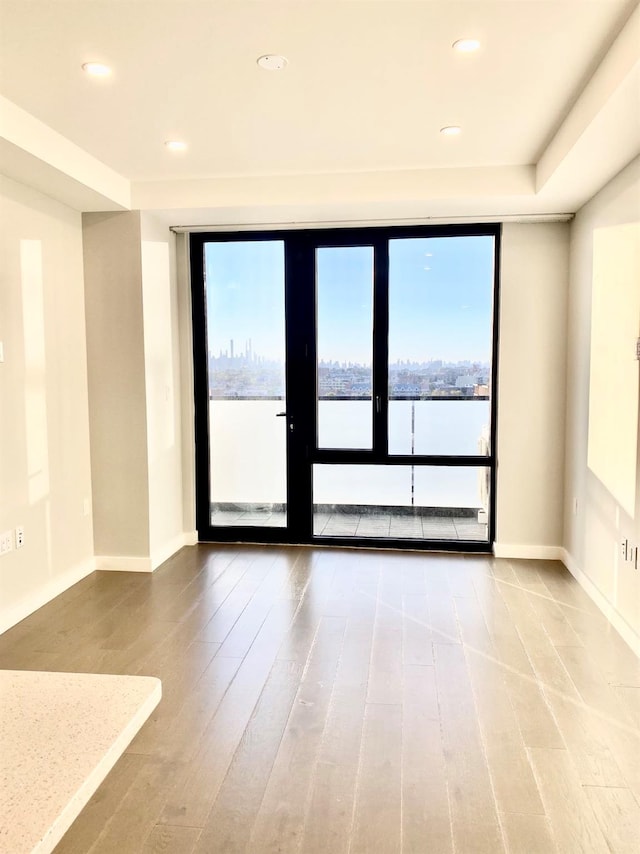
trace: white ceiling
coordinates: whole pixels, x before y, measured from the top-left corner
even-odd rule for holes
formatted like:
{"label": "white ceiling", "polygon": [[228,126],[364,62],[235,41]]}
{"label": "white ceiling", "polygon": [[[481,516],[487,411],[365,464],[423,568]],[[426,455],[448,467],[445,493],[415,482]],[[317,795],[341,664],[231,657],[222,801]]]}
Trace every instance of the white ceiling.
{"label": "white ceiling", "polygon": [[[403,192],[405,203],[464,198],[464,176],[497,175],[494,196],[528,197],[531,210],[567,210],[581,201],[567,185],[541,194],[528,169],[540,160],[636,7],[637,0],[428,0],[419,3],[400,0],[300,0],[296,2],[191,0],[0,0],[0,91],[8,99],[132,183],[134,201],[145,207],[202,209],[263,205],[262,192],[291,186],[290,194],[272,201],[298,206],[294,175],[319,204],[328,187],[334,188],[324,203],[357,202],[350,187],[368,184],[371,204],[387,199],[395,176],[406,185],[406,171],[416,174],[419,193]],[[605,180],[640,150],[640,117],[630,118],[624,105],[634,98],[627,62],[617,82],[630,88],[624,103],[615,106],[625,137],[615,145]],[[255,58],[264,53],[284,53],[290,63],[282,73],[259,70]],[[106,80],[90,79],[80,68],[88,60],[104,61],[114,69]],[[459,54],[450,47],[460,37],[477,37],[483,45],[476,54]],[[188,151],[172,155],[162,143],[175,138],[187,141]],[[442,137],[440,127],[457,123],[464,130],[458,138]],[[521,190],[510,188],[508,167],[520,167]],[[599,118],[618,90],[617,86],[596,104]],[[479,202],[491,195],[484,189],[467,195]],[[575,137],[583,149],[588,120]],[[583,170],[574,164],[572,188]],[[601,166],[603,142],[600,128],[598,161]]]}

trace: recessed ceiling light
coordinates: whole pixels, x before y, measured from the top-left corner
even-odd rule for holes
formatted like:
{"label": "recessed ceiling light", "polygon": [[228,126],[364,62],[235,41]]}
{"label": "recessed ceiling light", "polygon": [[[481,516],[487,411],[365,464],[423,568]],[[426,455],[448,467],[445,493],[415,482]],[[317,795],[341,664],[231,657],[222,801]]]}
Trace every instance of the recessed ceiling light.
{"label": "recessed ceiling light", "polygon": [[288,60],[283,55],[272,55],[270,54],[261,56],[256,60],[259,67],[265,70],[273,71],[282,70],[288,64]]}
{"label": "recessed ceiling light", "polygon": [[456,50],[463,53],[474,52],[480,48],[480,43],[477,39],[464,38],[458,40],[453,43],[452,47]]}
{"label": "recessed ceiling light", "polygon": [[186,142],[175,140],[169,140],[164,143],[165,147],[171,151],[180,152],[186,150],[187,146]]}
{"label": "recessed ceiling light", "polygon": [[89,75],[97,77],[108,77],[111,73],[111,68],[103,63],[95,62],[87,62],[82,65],[82,69]]}
{"label": "recessed ceiling light", "polygon": [[459,135],[461,132],[461,127],[457,126],[446,126],[440,129],[440,133],[444,135],[451,136]]}

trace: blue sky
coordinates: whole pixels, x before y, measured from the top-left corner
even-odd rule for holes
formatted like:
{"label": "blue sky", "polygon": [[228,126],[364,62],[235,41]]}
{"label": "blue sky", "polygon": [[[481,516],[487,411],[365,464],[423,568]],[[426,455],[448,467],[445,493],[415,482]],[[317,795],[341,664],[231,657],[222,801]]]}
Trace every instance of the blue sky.
{"label": "blue sky", "polygon": [[[403,360],[486,361],[490,360],[493,269],[493,241],[492,237],[407,238],[390,241],[389,349],[390,361]],[[208,324],[210,348],[215,353],[229,348],[229,339],[233,338],[236,353],[244,350],[246,339],[251,338],[254,353],[273,359],[284,360],[284,255],[282,241],[206,243]],[[372,288],[372,249],[365,247],[320,249],[317,256],[318,278],[318,348],[321,359],[369,363],[371,358]]]}
{"label": "blue sky", "polygon": [[373,273],[373,247],[318,248],[316,257],[317,305],[317,351],[319,360],[344,362],[349,361],[370,365],[372,361]]}
{"label": "blue sky", "polygon": [[493,289],[493,237],[466,237],[390,240],[389,323],[389,356],[392,363],[398,360],[427,361],[432,358],[450,361],[489,361],[491,350],[492,295]]}
{"label": "blue sky", "polygon": [[229,350],[229,340],[233,338],[236,355],[244,349],[246,340],[251,338],[253,352],[264,357],[284,362],[284,243],[279,241],[205,243],[205,256],[207,283],[207,317],[209,348],[217,357],[220,350]]}

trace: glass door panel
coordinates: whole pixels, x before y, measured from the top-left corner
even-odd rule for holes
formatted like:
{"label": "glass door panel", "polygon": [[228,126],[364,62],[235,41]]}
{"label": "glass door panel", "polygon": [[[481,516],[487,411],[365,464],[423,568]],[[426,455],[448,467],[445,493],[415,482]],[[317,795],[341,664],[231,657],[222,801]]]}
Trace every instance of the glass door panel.
{"label": "glass door panel", "polygon": [[285,374],[285,346],[284,241],[207,242],[204,249],[209,408],[210,486],[210,521],[212,526],[252,526],[285,527],[287,523],[287,432]]}
{"label": "glass door panel", "polygon": [[494,235],[465,235],[442,237],[395,239],[389,241],[389,332],[388,359],[389,381],[389,454],[398,454],[470,456],[490,454],[490,386],[493,337]]}
{"label": "glass door panel", "polygon": [[373,417],[372,398],[373,376],[373,275],[374,255],[372,246],[345,246],[316,248],[316,330],[317,372],[317,447],[339,449],[371,449],[373,440]]}

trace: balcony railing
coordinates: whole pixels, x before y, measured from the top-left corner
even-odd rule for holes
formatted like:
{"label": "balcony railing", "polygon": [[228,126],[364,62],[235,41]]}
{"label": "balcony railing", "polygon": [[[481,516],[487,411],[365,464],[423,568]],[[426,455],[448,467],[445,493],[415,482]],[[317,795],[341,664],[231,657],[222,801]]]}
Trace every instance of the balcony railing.
{"label": "balcony railing", "polygon": [[[286,432],[284,419],[275,417],[284,408],[281,396],[259,397],[235,397],[213,398],[210,402],[210,438],[211,500],[213,504],[283,504],[286,500]],[[324,470],[333,469],[331,480],[317,476],[314,504],[349,505],[370,505],[485,510],[488,502],[488,468],[481,466],[428,469],[416,465],[413,478],[405,474],[404,466],[382,467],[393,469],[380,484],[358,482],[359,472],[349,471],[342,477],[337,466],[323,466]],[[485,456],[489,453],[490,403],[486,397],[412,399],[394,396],[389,405],[389,449],[391,454]],[[371,399],[325,397],[318,402],[323,423],[329,425],[337,442],[322,447],[359,447],[356,443],[348,444],[348,431],[371,422]]]}

